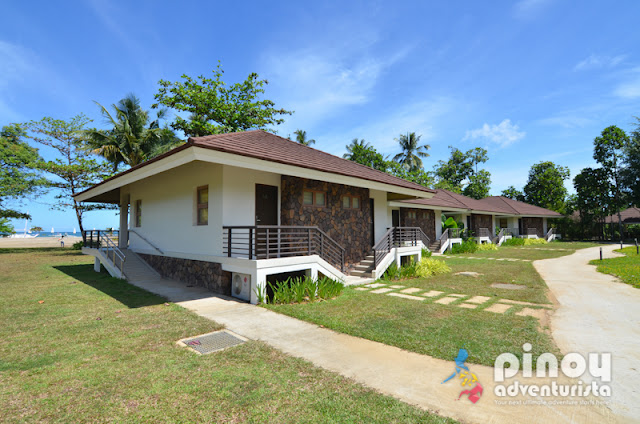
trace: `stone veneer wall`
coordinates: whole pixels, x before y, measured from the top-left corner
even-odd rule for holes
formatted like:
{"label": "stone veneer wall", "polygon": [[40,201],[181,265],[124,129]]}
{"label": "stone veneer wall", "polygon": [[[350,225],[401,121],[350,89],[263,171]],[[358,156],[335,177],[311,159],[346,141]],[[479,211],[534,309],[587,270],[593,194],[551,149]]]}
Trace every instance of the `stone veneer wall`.
{"label": "stone veneer wall", "polygon": [[538,237],[544,237],[543,228],[543,218],[537,217],[522,217],[522,225],[524,233],[523,235],[527,235],[527,228],[536,228]]}
{"label": "stone veneer wall", "polygon": [[[435,211],[431,210],[427,210],[410,208],[400,208],[400,225],[404,227],[420,227],[432,242],[436,240],[435,215]],[[416,212],[416,218],[409,218],[409,212]]]}
{"label": "stone veneer wall", "polygon": [[[288,226],[316,226],[326,233],[345,249],[345,261],[347,266],[351,266],[360,262],[363,258],[371,253],[372,247],[371,221],[372,217],[369,190],[365,188],[361,188],[283,175],[281,179],[281,225]],[[325,207],[307,206],[303,204],[303,189],[321,191],[326,193]],[[342,204],[342,195],[356,196],[360,198],[360,209],[343,209]]]}
{"label": "stone veneer wall", "polygon": [[231,273],[227,271],[222,271],[221,264],[212,262],[185,259],[163,256],[143,254],[138,255],[144,260],[163,277],[168,278],[182,282],[186,284],[207,288],[213,292],[225,295],[231,295]]}
{"label": "stone veneer wall", "polygon": [[472,214],[471,217],[471,231],[473,231],[474,235],[477,236],[480,228],[487,228],[491,235],[492,227],[492,216],[488,215]]}

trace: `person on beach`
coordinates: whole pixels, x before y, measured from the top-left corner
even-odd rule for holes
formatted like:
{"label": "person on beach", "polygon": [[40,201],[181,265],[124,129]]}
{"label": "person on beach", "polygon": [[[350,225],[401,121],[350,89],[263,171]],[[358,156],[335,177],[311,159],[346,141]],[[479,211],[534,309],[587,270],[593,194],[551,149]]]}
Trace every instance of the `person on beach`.
{"label": "person on beach", "polygon": [[59,240],[62,248],[64,248],[64,236],[65,238],[64,233]]}

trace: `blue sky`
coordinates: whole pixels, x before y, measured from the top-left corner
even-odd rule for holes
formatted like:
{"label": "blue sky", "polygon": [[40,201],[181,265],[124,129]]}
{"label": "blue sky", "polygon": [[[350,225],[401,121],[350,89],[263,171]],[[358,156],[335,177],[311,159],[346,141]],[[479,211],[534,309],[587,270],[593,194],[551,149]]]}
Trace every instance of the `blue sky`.
{"label": "blue sky", "polygon": [[[583,167],[593,165],[592,140],[609,124],[631,129],[634,115],[640,115],[640,33],[637,29],[640,2],[616,1],[523,0],[483,2],[268,2],[173,2],[146,1],[26,2],[4,2],[0,41],[0,125],[51,116],[65,119],[81,112],[103,124],[93,100],[108,106],[133,91],[147,108],[152,103],[159,79],[175,81],[182,75],[208,75],[220,59],[227,83],[237,82],[253,71],[269,81],[266,95],[280,107],[296,111],[276,130],[285,137],[300,127],[317,140],[316,147],[340,156],[352,138],[363,138],[385,154],[396,154],[396,136],[414,130],[431,146],[431,157],[425,160],[426,170],[448,155],[449,144],[466,150],[479,145],[489,150],[493,195],[510,185],[522,188],[532,164],[548,159],[571,168],[572,178]],[[33,214],[33,225],[64,230],[77,226],[72,212],[49,211],[50,196],[22,204]],[[86,228],[118,225],[113,212],[87,214]]]}

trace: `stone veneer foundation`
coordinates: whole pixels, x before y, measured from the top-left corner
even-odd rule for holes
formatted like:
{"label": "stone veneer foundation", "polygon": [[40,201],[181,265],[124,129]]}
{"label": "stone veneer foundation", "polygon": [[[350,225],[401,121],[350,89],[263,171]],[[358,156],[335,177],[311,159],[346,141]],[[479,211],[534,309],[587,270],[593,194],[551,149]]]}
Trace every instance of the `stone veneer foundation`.
{"label": "stone veneer foundation", "polygon": [[492,216],[488,215],[472,214],[471,217],[471,230],[475,236],[479,235],[479,228],[485,228],[489,230],[490,236],[492,236],[491,231],[492,233]]}
{"label": "stone veneer foundation", "polygon": [[[420,227],[429,238],[432,243],[436,240],[435,223],[435,212],[432,210],[428,210],[408,208],[400,208],[400,224],[404,227]],[[415,218],[410,217],[410,212],[415,212]]]}
{"label": "stone veneer foundation", "polygon": [[528,235],[527,228],[535,228],[538,237],[544,237],[543,230],[543,218],[537,217],[523,217],[522,220],[522,227],[524,232],[523,235]]}
{"label": "stone veneer foundation", "polygon": [[163,277],[179,281],[188,285],[192,285],[206,288],[215,293],[231,296],[231,273],[227,271],[223,271],[219,263],[178,258],[163,256],[143,254],[139,253],[139,256],[144,260]]}
{"label": "stone veneer foundation", "polygon": [[[281,179],[281,225],[288,226],[316,226],[326,233],[345,249],[345,262],[348,268],[358,263],[372,251],[372,215],[369,190],[365,188],[361,188],[283,175]],[[305,189],[324,192],[326,196],[325,207],[303,205],[303,193]],[[346,209],[342,207],[342,198],[345,194],[359,198],[360,207],[356,209]]]}

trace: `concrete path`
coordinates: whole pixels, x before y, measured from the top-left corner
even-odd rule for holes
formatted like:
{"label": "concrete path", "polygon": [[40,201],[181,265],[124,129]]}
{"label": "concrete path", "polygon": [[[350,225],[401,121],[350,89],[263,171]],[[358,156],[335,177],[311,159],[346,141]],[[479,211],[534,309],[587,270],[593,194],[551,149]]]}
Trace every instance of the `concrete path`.
{"label": "concrete path", "polygon": [[[474,404],[464,397],[458,401],[460,391],[471,387],[461,387],[461,380],[455,378],[444,384],[440,383],[455,370],[454,362],[442,360],[410,352],[375,342],[339,333],[258,307],[220,296],[215,296],[203,289],[186,287],[180,283],[164,280],[131,282],[140,287],[163,296],[202,316],[223,324],[229,329],[247,338],[263,341],[287,354],[308,360],[315,365],[350,378],[368,387],[424,409],[468,423],[595,423],[626,422],[615,417],[609,409],[599,404],[593,405],[551,405],[554,400],[566,401],[566,398],[545,398],[547,404],[537,405],[529,403],[543,398],[520,397],[498,398],[493,392],[493,367],[470,365],[470,371],[475,374],[485,390],[480,401]],[[530,384],[550,384],[550,380],[529,378],[523,381]],[[560,385],[568,380],[556,380]],[[587,401],[597,401],[593,397]]]}
{"label": "concrete path", "polygon": [[[614,413],[636,420],[640,417],[640,290],[626,284],[618,282],[615,277],[597,272],[595,266],[588,265],[588,261],[599,258],[599,247],[579,250],[570,256],[533,262],[534,265],[558,301],[559,307],[551,319],[551,328],[554,339],[563,353],[576,352],[583,354],[610,352],[612,356],[612,402],[611,407]],[[610,245],[603,248],[605,258],[620,255],[612,251],[620,245]]]}

